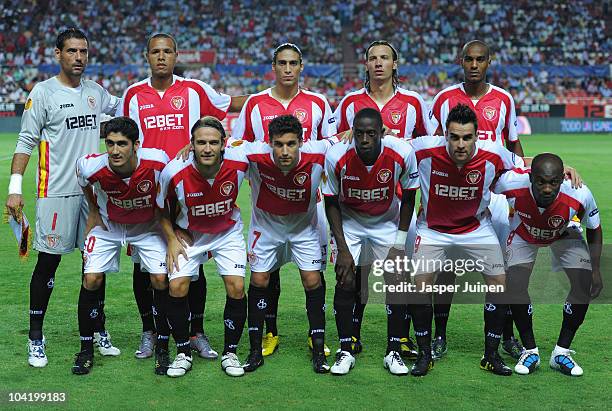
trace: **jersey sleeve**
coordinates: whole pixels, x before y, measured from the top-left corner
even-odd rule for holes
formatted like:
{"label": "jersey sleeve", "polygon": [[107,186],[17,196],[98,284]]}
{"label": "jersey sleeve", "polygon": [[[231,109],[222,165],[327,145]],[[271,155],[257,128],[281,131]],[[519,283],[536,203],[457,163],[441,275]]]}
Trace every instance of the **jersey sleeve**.
{"label": "jersey sleeve", "polygon": [[584,191],[584,199],[583,203],[584,211],[584,215],[581,220],[588,229],[594,229],[598,228],[601,224],[599,210],[596,204],[594,197],[589,189],[584,185],[581,190]]}
{"label": "jersey sleeve", "polygon": [[515,142],[519,140],[518,133],[518,121],[516,115],[515,104],[513,99],[511,95],[508,96],[510,105],[508,112],[506,116],[506,123],[504,128],[502,131],[504,138],[511,142]]}
{"label": "jersey sleeve", "polygon": [[122,99],[118,97],[111,94],[105,89],[101,87],[102,99],[102,112],[111,116],[115,116],[117,112],[122,106]]}
{"label": "jersey sleeve", "polygon": [[348,124],[348,120],[346,114],[346,106],[347,102],[346,97],[340,102],[337,108],[333,114],[335,120],[334,121],[336,125],[337,133],[340,133],[348,130],[352,127]]}
{"label": "jersey sleeve", "polygon": [[82,187],[87,187],[90,183],[86,175],[86,170],[87,160],[85,156],[78,159],[76,165],[76,172],[78,184]]}
{"label": "jersey sleeve", "polygon": [[434,135],[437,127],[430,119],[428,107],[421,95],[417,93],[416,97],[418,101],[419,107],[419,115],[417,115],[416,123],[412,138],[419,137],[429,135]]}
{"label": "jersey sleeve", "polygon": [[432,129],[431,135],[434,135],[439,127],[442,131],[443,127],[441,125],[441,111],[442,99],[440,98],[440,94],[435,96],[430,109],[428,116],[429,124]]}
{"label": "jersey sleeve", "polygon": [[226,161],[232,161],[236,162],[241,163],[248,168],[249,164],[249,160],[247,156],[248,153],[257,150],[255,148],[259,146],[259,142],[255,142],[251,143],[240,140],[234,140],[230,145],[226,147],[223,160]]}
{"label": "jersey sleeve", "polygon": [[222,121],[226,116],[231,103],[231,96],[218,92],[206,83],[199,80],[194,80],[204,91],[206,95],[206,99],[201,96],[200,105],[200,116],[211,115]]}
{"label": "jersey sleeve", "polygon": [[45,93],[41,88],[35,86],[28,97],[24,109],[21,122],[21,129],[18,136],[15,153],[18,153],[30,155],[34,149],[40,142],[41,134],[46,122]]}
{"label": "jersey sleeve", "polygon": [[323,118],[320,125],[320,129],[318,135],[319,139],[329,138],[337,133],[337,123],[336,118],[332,112],[328,101],[324,98],[324,109]]}
{"label": "jersey sleeve", "polygon": [[328,154],[325,159],[325,175],[324,182],[322,186],[322,190],[324,195],[329,196],[337,196],[340,192],[339,177],[336,173],[336,162],[333,157]]}
{"label": "jersey sleeve", "polygon": [[419,175],[417,163],[416,158],[414,151],[410,145],[405,152],[403,156],[405,167],[400,177],[400,184],[403,190],[414,190],[420,187],[419,179]]}
{"label": "jersey sleeve", "polygon": [[171,187],[172,183],[172,176],[173,168],[170,162],[162,171],[159,178],[156,200],[157,207],[161,209],[165,208],[165,201],[167,197],[171,197],[167,191],[175,189]]}
{"label": "jersey sleeve", "polygon": [[511,170],[517,168],[523,168],[525,165],[523,158],[510,151],[498,144],[494,145],[498,150],[498,153],[501,159],[503,164],[503,168],[506,170]]}
{"label": "jersey sleeve", "polygon": [[252,123],[251,118],[252,109],[252,105],[249,98],[246,102],[242,108],[238,117],[232,126],[232,138],[240,140],[254,141],[254,136]]}

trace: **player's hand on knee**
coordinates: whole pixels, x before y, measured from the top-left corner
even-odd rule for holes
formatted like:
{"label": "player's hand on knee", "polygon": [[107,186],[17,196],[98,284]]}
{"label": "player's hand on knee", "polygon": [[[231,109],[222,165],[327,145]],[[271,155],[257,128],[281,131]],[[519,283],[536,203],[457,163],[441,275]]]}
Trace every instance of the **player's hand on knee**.
{"label": "player's hand on knee", "polygon": [[351,254],[347,251],[343,251],[339,250],[337,256],[335,268],[336,274],[336,279],[340,285],[344,285],[350,277],[354,277],[355,273],[355,264]]}
{"label": "player's hand on knee", "polygon": [[572,188],[578,188],[582,187],[582,183],[583,181],[579,173],[574,168],[569,166],[565,166],[564,169],[564,173],[566,177],[566,179],[570,179],[571,181]]}
{"label": "player's hand on knee", "polygon": [[598,270],[593,270],[593,275],[591,287],[591,298],[593,299],[597,298],[603,289],[603,284],[600,271]]}
{"label": "player's hand on knee", "polygon": [[340,133],[336,136],[341,142],[346,143],[351,143],[353,139],[353,133],[352,129],[350,129]]}
{"label": "player's hand on knee", "polygon": [[9,194],[6,203],[6,207],[8,212],[14,219],[18,221],[21,219],[22,211],[24,205],[23,200],[23,196],[20,194]]}
{"label": "player's hand on knee", "polygon": [[180,270],[178,262],[179,255],[183,255],[184,259],[188,261],[188,257],[185,249],[178,239],[171,239],[168,243],[166,261],[168,273],[172,273]]}
{"label": "player's hand on knee", "polygon": [[190,233],[186,230],[180,229],[182,228],[175,227],[174,232],[177,238],[183,247],[189,247],[193,245],[193,238]]}

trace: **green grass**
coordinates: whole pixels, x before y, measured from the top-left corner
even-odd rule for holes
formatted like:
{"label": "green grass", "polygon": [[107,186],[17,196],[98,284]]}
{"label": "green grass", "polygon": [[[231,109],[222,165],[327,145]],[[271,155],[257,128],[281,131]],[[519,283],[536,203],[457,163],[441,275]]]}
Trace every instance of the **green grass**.
{"label": "green grass", "polygon": [[[132,409],[193,406],[230,409],[247,408],[296,408],[393,409],[422,408],[455,409],[494,408],[511,409],[537,408],[541,410],[574,408],[607,409],[612,402],[610,387],[612,382],[609,328],[612,309],[607,305],[592,306],[575,340],[576,357],[585,370],[584,378],[573,379],[552,371],[547,365],[549,352],[554,347],[562,315],[560,305],[536,306],[535,329],[543,360],[542,368],[532,376],[503,378],[489,375],[478,368],[482,344],[482,307],[478,305],[454,306],[448,330],[450,348],[448,357],[439,362],[427,378],[392,377],[382,368],[386,331],[386,318],[382,305],[368,305],[362,334],[365,350],[358,357],[356,367],[348,376],[315,375],[311,370],[306,342],[307,321],[304,309],[304,296],[295,265],[283,268],[279,320],[281,343],[279,351],[266,359],[266,365],[253,374],[235,380],[225,376],[218,362],[195,359],[193,371],[183,378],[176,380],[153,375],[153,360],[135,360],[133,353],[139,341],[140,323],[131,289],[131,262],[123,255],[122,273],[110,275],[107,285],[107,324],[115,344],[124,351],[119,358],[103,358],[96,354],[94,371],[86,377],[77,377],[70,374],[73,355],[79,348],[76,308],[80,281],[79,253],[64,257],[57,273],[55,288],[45,322],[45,333],[48,343],[49,365],[43,369],[28,368],[26,357],[28,294],[30,274],[36,261],[35,253],[24,263],[17,258],[15,243],[7,225],[0,226],[1,289],[0,296],[0,407],[7,407],[7,391],[67,392],[67,402],[58,409]],[[522,139],[527,154],[553,150],[579,170],[595,195],[602,215],[602,223],[609,243],[612,209],[612,187],[607,180],[612,171],[609,155],[612,151],[612,140],[609,135],[538,135]],[[225,299],[223,286],[212,265],[207,264],[208,296],[205,326],[214,347],[220,350],[223,342],[222,312]],[[0,192],[6,193],[11,157],[15,142],[15,134],[0,134]],[[36,160],[34,156],[24,180],[26,212],[33,221],[35,198],[34,175]],[[338,345],[334,319],[330,308],[327,315],[328,342],[334,352]],[[240,198],[244,222],[248,225],[248,187],[244,186]],[[334,274],[331,266],[327,272],[328,283],[327,306],[332,307]],[[248,337],[245,330],[238,355],[244,360],[248,347]]]}

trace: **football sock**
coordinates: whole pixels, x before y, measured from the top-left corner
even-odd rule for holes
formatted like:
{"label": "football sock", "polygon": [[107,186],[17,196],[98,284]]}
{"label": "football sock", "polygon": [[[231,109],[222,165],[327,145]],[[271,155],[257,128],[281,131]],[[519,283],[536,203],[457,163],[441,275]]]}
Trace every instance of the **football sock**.
{"label": "football sock", "polygon": [[506,341],[511,339],[514,335],[514,328],[513,315],[511,309],[508,309],[506,313],[505,318],[503,332],[503,340]]}
{"label": "football sock", "polygon": [[252,351],[261,350],[262,345],[263,327],[266,312],[269,307],[269,292],[267,287],[258,287],[251,284],[249,287],[248,296],[248,328],[250,344],[250,348]]}
{"label": "football sock", "polygon": [[187,296],[181,297],[174,297],[169,295],[167,300],[168,304],[167,316],[171,331],[177,347],[177,354],[182,353],[191,357],[189,335],[189,313],[188,300]]}
{"label": "football sock", "polygon": [[167,289],[161,290],[153,289],[153,300],[154,304],[153,309],[157,331],[157,348],[161,349],[168,350],[168,344],[170,332],[167,316],[169,291]]}
{"label": "football sock", "polygon": [[82,284],[81,286],[78,303],[78,321],[81,344],[81,351],[93,353],[93,341],[94,327],[96,319],[99,314],[99,305],[98,290],[87,290]]}
{"label": "football sock", "polygon": [[335,312],[335,318],[340,344],[341,351],[347,351],[352,353],[352,346],[351,346],[353,330],[353,324],[352,320],[353,316],[353,310],[355,303],[355,291],[344,289],[337,285],[336,284],[333,303]]}
{"label": "football sock", "polygon": [[447,326],[449,315],[451,307],[451,304],[434,304],[433,307],[433,314],[435,325],[435,338],[440,337],[446,340],[446,336]]}
{"label": "football sock", "polygon": [[224,349],[223,354],[230,353],[236,353],[237,348],[242,334],[247,315],[247,297],[245,296],[240,299],[236,299],[226,296],[226,302],[224,312]]}
{"label": "football sock", "polygon": [[407,304],[405,308],[406,316],[405,314],[404,328],[402,337],[404,338],[408,338],[410,337],[411,319],[412,319],[408,309],[408,308]]}
{"label": "football sock", "polygon": [[589,306],[588,304],[572,304],[566,301],[563,310],[563,320],[561,330],[557,341],[557,345],[564,348],[569,348],[577,331],[583,322]]}
{"label": "football sock", "polygon": [[485,354],[485,356],[490,356],[497,352],[503,330],[505,320],[506,312],[508,308],[507,304],[498,303],[499,297],[494,293],[487,293],[485,298],[484,313]]}
{"label": "football sock", "polygon": [[104,309],[105,303],[106,275],[103,275],[101,284],[97,291],[98,291],[99,309],[99,314],[95,321],[94,328],[94,332],[106,332],[105,322],[106,318]]}
{"label": "football sock", "polygon": [[527,349],[532,349],[536,348],[535,338],[533,331],[533,325],[532,321],[533,309],[531,304],[513,304],[511,307],[513,317],[523,345]]}
{"label": "football sock", "polygon": [[30,292],[29,315],[30,322],[29,333],[30,340],[42,340],[43,336],[42,328],[45,314],[54,285],[55,274],[61,259],[61,255],[57,255],[41,252],[39,252],[37,262],[30,281]]}
{"label": "football sock", "polygon": [[363,318],[369,295],[368,290],[367,275],[365,274],[359,269],[355,277],[356,281],[355,306],[354,306],[352,319],[353,323],[353,331],[352,335],[358,340],[361,340],[361,329]]}
{"label": "football sock", "polygon": [[207,290],[207,283],[202,265],[199,266],[199,276],[197,281],[191,282],[188,295],[189,305],[191,316],[190,324],[191,328],[190,336],[194,336],[198,333],[204,333],[204,329],[203,324]]}
{"label": "football sock", "polygon": [[[322,285],[314,290],[305,290],[306,300],[306,309],[309,323],[310,335],[312,337],[313,345],[313,352],[323,352],[323,345],[325,330],[325,289]],[[315,346],[315,342],[319,345],[321,346]]]}
{"label": "football sock", "polygon": [[155,328],[153,314],[152,312],[153,298],[149,274],[141,272],[140,264],[135,263],[133,273],[133,292],[141,318],[143,332],[148,331],[155,332]]}
{"label": "football sock", "polygon": [[388,304],[385,306],[387,314],[387,354],[391,351],[400,351],[400,342],[403,326],[405,324],[406,312],[406,305],[400,304]]}
{"label": "football sock", "polygon": [[266,331],[273,334],[274,336],[278,335],[277,322],[278,306],[281,289],[280,288],[280,273],[278,269],[270,273],[270,276],[268,286],[268,308],[265,317]]}
{"label": "football sock", "polygon": [[420,300],[424,300],[419,304],[410,304],[408,308],[411,314],[415,334],[415,338],[420,351],[427,350],[431,350],[431,328],[433,313],[433,308],[431,302],[427,303],[427,300],[431,301],[431,295],[420,295],[416,297]]}

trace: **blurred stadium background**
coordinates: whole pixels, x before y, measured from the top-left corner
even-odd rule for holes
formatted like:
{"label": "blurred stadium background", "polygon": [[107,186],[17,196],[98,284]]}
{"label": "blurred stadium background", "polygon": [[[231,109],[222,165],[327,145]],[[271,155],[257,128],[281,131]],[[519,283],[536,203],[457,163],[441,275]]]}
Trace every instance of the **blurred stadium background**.
{"label": "blurred stadium background", "polygon": [[[489,81],[510,91],[515,99],[523,133],[558,132],[611,132],[612,96],[609,13],[609,1],[478,1],[467,3],[457,0],[414,1],[410,2],[367,0],[324,0],[279,2],[268,0],[221,1],[183,1],[159,0],[146,2],[128,1],[61,1],[5,0],[0,15],[0,117],[20,116],[28,92],[36,84],[59,71],[53,57],[55,36],[62,27],[75,26],[85,30],[90,40],[90,62],[86,76],[94,79],[117,95],[121,95],[128,85],[149,75],[143,52],[147,37],[154,32],[164,31],[176,35],[180,51],[178,71],[185,76],[198,78],[231,95],[254,93],[270,86],[274,79],[270,67],[272,49],[283,42],[295,42],[304,52],[305,64],[302,87],[325,94],[334,107],[346,93],[362,86],[363,49],[374,39],[388,39],[400,52],[400,80],[403,87],[418,92],[429,102],[439,90],[462,80],[462,72],[457,64],[457,56],[463,43],[476,38],[486,41],[493,49],[493,63],[489,70]],[[18,122],[0,123],[13,131]]]}

